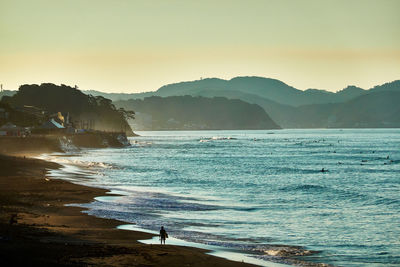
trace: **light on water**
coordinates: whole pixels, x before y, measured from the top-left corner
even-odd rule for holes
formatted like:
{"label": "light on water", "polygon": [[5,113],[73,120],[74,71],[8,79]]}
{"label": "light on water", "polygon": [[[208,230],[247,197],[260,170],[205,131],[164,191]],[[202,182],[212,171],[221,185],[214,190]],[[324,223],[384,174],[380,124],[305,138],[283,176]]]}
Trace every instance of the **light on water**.
{"label": "light on water", "polygon": [[[236,261],[249,263],[262,266],[269,267],[283,267],[288,265],[267,262],[263,260],[255,258],[250,255],[245,255],[245,254],[232,251],[228,248],[223,248],[216,246],[208,245],[200,243],[190,242],[171,237],[168,240],[168,244],[171,245],[184,246],[200,248],[206,250],[208,250],[207,255],[208,254]],[[142,231],[156,235],[158,235],[157,231],[148,230],[141,228],[136,227],[135,225],[131,225],[121,225],[117,227],[118,229],[127,230]],[[145,244],[160,244],[159,236],[155,236],[151,239],[145,240],[138,241]]]}
{"label": "light on water", "polygon": [[139,228],[157,231],[163,224],[171,236],[180,240],[215,246],[237,252],[249,253],[259,259],[297,265],[300,261],[320,262],[336,265],[352,266],[395,265],[400,263],[400,129],[378,129],[342,130],[327,130],[232,131],[162,132],[143,132],[141,137],[131,138],[132,147],[120,149],[91,150],[67,159],[90,163],[97,173],[89,183],[124,193],[121,197],[97,198],[93,203],[86,205],[94,215],[119,219],[134,224]]}

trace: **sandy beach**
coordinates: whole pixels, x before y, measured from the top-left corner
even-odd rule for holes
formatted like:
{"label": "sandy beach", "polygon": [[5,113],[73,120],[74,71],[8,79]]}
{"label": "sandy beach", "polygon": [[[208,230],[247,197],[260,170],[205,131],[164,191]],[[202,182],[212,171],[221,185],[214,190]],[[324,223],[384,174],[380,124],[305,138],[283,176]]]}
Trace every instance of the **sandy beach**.
{"label": "sandy beach", "polygon": [[117,225],[125,224],[120,221],[94,217],[81,212],[83,208],[64,206],[66,204],[91,202],[94,197],[104,195],[106,190],[73,184],[67,181],[50,179],[46,175],[50,169],[61,168],[59,164],[21,156],[10,156],[0,155],[0,266],[7,266],[175,266],[255,266],[248,264],[231,261],[205,254],[204,250],[194,248],[169,245],[145,245],[137,241],[150,238],[154,235],[141,232],[115,229]]}

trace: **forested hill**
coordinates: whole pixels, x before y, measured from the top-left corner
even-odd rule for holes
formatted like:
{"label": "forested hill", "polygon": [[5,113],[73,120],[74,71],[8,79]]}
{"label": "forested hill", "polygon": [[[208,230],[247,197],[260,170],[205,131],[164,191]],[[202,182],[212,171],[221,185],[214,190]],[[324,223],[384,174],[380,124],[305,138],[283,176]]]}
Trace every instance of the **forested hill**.
{"label": "forested hill", "polygon": [[135,129],[142,130],[216,130],[241,129],[276,129],[280,128],[267,114],[260,106],[239,100],[231,100],[221,97],[209,98],[201,97],[183,96],[161,97],[154,96],[141,99],[114,102],[116,106],[136,111]]}
{"label": "forested hill", "polygon": [[128,135],[132,134],[132,130],[127,122],[125,118],[126,113],[121,110],[117,110],[110,100],[100,96],[95,97],[90,95],[86,95],[76,88],[64,85],[59,86],[51,83],[45,83],[40,85],[33,84],[20,86],[19,91],[12,96],[3,96],[1,101],[15,107],[23,107],[24,105],[33,106],[42,109],[51,113],[60,112],[64,114],[69,113],[72,122],[91,121],[91,125],[95,130],[116,131],[125,131]]}

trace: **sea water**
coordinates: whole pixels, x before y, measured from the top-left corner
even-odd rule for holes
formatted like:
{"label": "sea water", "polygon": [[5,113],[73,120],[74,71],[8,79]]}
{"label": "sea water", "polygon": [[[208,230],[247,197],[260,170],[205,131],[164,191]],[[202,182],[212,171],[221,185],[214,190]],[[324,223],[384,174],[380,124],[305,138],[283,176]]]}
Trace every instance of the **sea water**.
{"label": "sea water", "polygon": [[91,166],[79,182],[110,189],[121,197],[99,197],[93,203],[82,205],[89,208],[88,213],[98,216],[118,219],[133,224],[135,228],[156,231],[163,225],[171,237],[188,242],[210,245],[238,252],[249,253],[255,258],[284,263],[306,265],[318,262],[343,266],[394,266],[400,264],[400,129],[323,129],[315,130],[221,131],[195,131],[139,132],[141,136],[130,139],[132,146],[126,148],[87,150],[63,159],[67,162],[77,162]]}

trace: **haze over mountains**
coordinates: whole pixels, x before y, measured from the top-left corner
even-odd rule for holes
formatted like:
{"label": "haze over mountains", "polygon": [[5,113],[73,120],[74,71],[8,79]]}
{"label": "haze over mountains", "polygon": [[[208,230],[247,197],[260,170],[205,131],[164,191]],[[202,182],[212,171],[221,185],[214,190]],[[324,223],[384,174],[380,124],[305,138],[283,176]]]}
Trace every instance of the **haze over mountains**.
{"label": "haze over mountains", "polygon": [[367,90],[354,86],[349,86],[335,93],[324,90],[310,89],[303,91],[288,85],[278,80],[259,77],[237,77],[230,80],[226,80],[214,78],[171,84],[162,87],[154,92],[150,92],[131,94],[110,94],[93,91],[89,92],[94,95],[100,95],[115,100],[116,107],[120,105],[117,100],[125,99],[141,99],[151,96],[158,96],[165,97],[186,95],[208,97],[225,97],[229,99],[238,99],[261,106],[274,121],[283,128],[339,128],[400,127],[398,116],[400,109],[400,94],[400,80],[373,87]]}
{"label": "haze over mountains", "polygon": [[248,103],[238,99],[228,99],[224,97],[218,97],[208,98],[199,96],[195,97],[187,96],[176,96],[162,97],[154,96],[141,99],[134,99],[114,102],[117,106],[128,110],[134,110],[136,114],[133,128],[136,130],[229,130],[278,129],[280,128],[266,113],[259,105]]}
{"label": "haze over mountains", "polygon": [[[128,93],[107,93],[91,90],[84,93],[107,98],[113,100],[116,107],[122,107],[136,111],[140,113],[137,117],[139,122],[141,116],[148,115],[158,117],[157,121],[158,127],[169,128],[165,122],[177,120],[177,116],[172,114],[194,114],[193,108],[201,103],[205,105],[204,98],[222,97],[229,99],[237,99],[252,104],[258,104],[267,114],[256,115],[254,107],[246,106],[237,106],[243,113],[247,114],[248,119],[255,116],[262,117],[266,115],[271,122],[267,125],[274,129],[277,124],[283,128],[364,128],[387,127],[400,127],[399,115],[400,111],[400,80],[376,86],[367,90],[354,86],[349,86],[335,93],[324,90],[310,89],[303,91],[290,86],[279,80],[259,77],[237,77],[230,80],[212,78],[166,85],[153,92],[126,94]],[[200,130],[204,125],[193,115],[192,120],[188,117],[179,122],[183,130],[198,125]],[[200,98],[186,98],[193,105],[181,105],[177,98],[173,101],[165,97],[182,97],[186,95]],[[161,106],[169,109],[163,115],[162,123],[159,115],[154,115],[162,113]],[[146,99],[152,96],[157,96],[158,106],[153,104],[156,99]],[[231,108],[233,102],[225,101],[224,106]],[[11,91],[4,91],[3,94],[9,95]],[[219,102],[210,100],[206,103],[216,103]],[[244,129],[236,124],[237,129]],[[146,102],[150,107],[144,107]],[[225,125],[220,129],[226,129]],[[132,101],[125,101],[132,98]],[[234,115],[228,118],[233,119]],[[203,106],[204,111],[207,106]]]}
{"label": "haze over mountains", "polygon": [[125,93],[105,93],[93,90],[85,91],[86,93],[96,95],[102,95],[114,101],[118,100],[135,99],[151,96],[162,96],[193,95],[213,94],[221,93],[228,94],[240,93],[260,96],[278,103],[294,106],[313,104],[335,103],[344,102],[353,98],[367,93],[373,91],[400,90],[400,80],[374,87],[368,90],[354,86],[349,86],[335,93],[324,90],[316,89],[308,89],[304,91],[288,85],[281,81],[275,79],[259,77],[237,77],[230,80],[226,80],[215,78],[209,78],[200,80],[176,83],[163,86],[156,91],[152,92],[136,93],[129,94]]}

